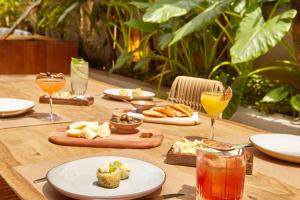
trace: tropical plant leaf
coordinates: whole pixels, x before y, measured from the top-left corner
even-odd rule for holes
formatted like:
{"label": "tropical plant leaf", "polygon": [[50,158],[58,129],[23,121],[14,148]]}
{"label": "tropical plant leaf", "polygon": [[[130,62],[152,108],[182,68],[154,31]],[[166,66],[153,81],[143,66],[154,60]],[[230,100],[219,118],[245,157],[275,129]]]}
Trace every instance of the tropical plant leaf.
{"label": "tropical plant leaf", "polygon": [[190,21],[180,28],[174,33],[174,37],[172,41],[171,41],[169,45],[171,45],[177,42],[183,38],[184,37],[196,31],[199,31],[205,28],[209,25],[217,18],[226,10],[233,0],[224,0],[220,1],[217,1],[201,13],[199,14]]}
{"label": "tropical plant leaf", "polygon": [[124,49],[118,58],[115,65],[111,68],[109,72],[112,73],[114,70],[119,69],[124,66],[124,64],[132,59],[132,53],[129,53],[125,50]]}
{"label": "tropical plant leaf", "polygon": [[233,93],[232,98],[229,103],[227,107],[223,113],[223,118],[228,119],[230,119],[235,112],[236,112],[240,105],[243,97],[244,91],[247,81],[247,75],[239,75],[241,76],[237,76],[237,77],[231,85],[231,88]]}
{"label": "tropical plant leaf", "polygon": [[74,3],[69,6],[62,14],[59,18],[56,23],[56,25],[59,25],[66,17],[70,13],[75,9],[80,6],[80,1],[78,1]]}
{"label": "tropical plant leaf", "polygon": [[246,14],[242,20],[238,29],[234,44],[230,50],[231,60],[232,64],[247,62],[253,60],[266,53],[277,44],[278,44],[289,30],[292,24],[292,20],[296,15],[296,10],[289,10],[282,13],[274,17],[266,22],[263,17],[262,12],[260,7],[259,7],[253,11]]}
{"label": "tropical plant leaf", "polygon": [[299,112],[300,112],[300,94],[298,94],[292,97],[291,98],[289,102],[293,109],[294,109]]}
{"label": "tropical plant leaf", "polygon": [[167,33],[163,35],[161,35],[158,39],[158,44],[161,50],[162,49],[163,49],[167,47],[169,43],[172,39],[173,38],[173,34],[171,33]]}
{"label": "tropical plant leaf", "polygon": [[143,21],[147,22],[156,23],[162,23],[168,21],[169,19],[187,14],[190,10],[198,6],[203,0],[162,0],[155,2],[151,7],[147,8],[146,12],[143,16]]}
{"label": "tropical plant leaf", "polygon": [[132,19],[132,20],[125,22],[125,24],[132,28],[134,28],[142,32],[146,32],[146,33],[155,31],[159,30],[159,25],[157,24],[146,22],[143,21],[138,19]]}
{"label": "tropical plant leaf", "polygon": [[287,87],[281,86],[282,87],[278,87],[270,91],[265,95],[261,101],[262,102],[271,102],[275,103],[281,101],[289,95],[289,91]]}
{"label": "tropical plant leaf", "polygon": [[133,1],[135,2],[131,2],[129,3],[139,9],[145,9],[151,6],[152,4],[151,3],[141,2],[137,2]]}
{"label": "tropical plant leaf", "polygon": [[149,61],[152,59],[150,57],[146,57],[137,63],[136,64],[133,69],[134,71],[138,71],[139,70],[143,72],[143,73],[147,73],[149,69],[148,68]]}

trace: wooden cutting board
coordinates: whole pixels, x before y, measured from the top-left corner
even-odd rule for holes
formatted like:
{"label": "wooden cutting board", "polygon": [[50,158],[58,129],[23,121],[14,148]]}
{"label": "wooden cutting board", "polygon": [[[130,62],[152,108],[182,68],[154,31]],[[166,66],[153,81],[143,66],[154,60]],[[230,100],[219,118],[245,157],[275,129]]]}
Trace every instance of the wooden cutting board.
{"label": "wooden cutting board", "polygon": [[192,117],[167,117],[163,118],[147,117],[140,113],[136,113],[135,111],[129,109],[125,109],[119,108],[121,109],[115,109],[113,113],[113,116],[117,116],[119,117],[123,114],[127,114],[130,116],[135,117],[140,119],[144,122],[152,123],[163,124],[175,125],[182,126],[192,126],[200,124],[200,122],[201,122],[199,117],[198,112],[194,112]]}
{"label": "wooden cutting board", "polygon": [[103,138],[98,137],[92,140],[89,140],[85,138],[76,138],[67,136],[65,132],[68,128],[66,127],[58,129],[57,131],[51,133],[49,137],[49,141],[55,144],[67,146],[93,147],[104,148],[120,148],[139,149],[143,149],[152,148],[156,147],[160,145],[164,137],[161,133],[152,130],[148,130],[141,128],[136,129],[136,132],[132,134],[119,134],[112,128],[112,133],[109,137]]}
{"label": "wooden cutting board", "polygon": [[[94,97],[90,97],[90,96],[83,99],[77,98],[71,98],[69,99],[65,98],[61,98],[53,97],[52,100],[53,104],[71,105],[82,106],[88,106],[93,104],[94,102]],[[46,95],[42,95],[44,96],[40,96],[39,101],[41,103],[49,103],[49,97]]]}

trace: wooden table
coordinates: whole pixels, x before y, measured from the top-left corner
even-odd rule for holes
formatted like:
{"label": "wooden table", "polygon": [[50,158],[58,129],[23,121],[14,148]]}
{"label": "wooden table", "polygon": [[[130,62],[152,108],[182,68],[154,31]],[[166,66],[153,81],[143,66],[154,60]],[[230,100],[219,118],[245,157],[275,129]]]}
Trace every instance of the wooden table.
{"label": "wooden table", "polygon": [[[73,158],[80,156],[99,155],[119,155],[138,158],[155,163],[164,169],[167,175],[167,180],[163,187],[162,193],[184,192],[192,194],[195,190],[195,168],[168,165],[164,163],[165,155],[174,142],[185,136],[193,135],[208,136],[210,130],[208,117],[201,115],[202,124],[195,126],[186,127],[180,126],[149,124],[142,124],[146,128],[156,129],[164,133],[165,137],[161,146],[153,149],[139,150],[90,148],[58,146],[47,141],[49,133],[62,125],[60,124],[4,129],[0,130],[0,174],[20,198],[29,200],[36,199],[45,199],[42,194],[37,191],[19,174],[15,171],[13,167],[21,165],[26,165]],[[246,177],[244,199],[251,200],[293,200],[300,199],[300,170],[299,165],[278,161],[252,149],[255,156],[254,163],[254,174]],[[54,112],[63,114],[73,120],[90,120],[109,119],[114,108],[125,107],[129,107],[129,105],[122,102],[104,99],[99,95],[95,100],[95,104],[88,107],[83,107],[54,105]],[[24,98],[37,102],[39,97],[42,93],[35,85],[34,81],[34,76],[29,75],[25,76],[6,76],[2,75],[0,78],[0,97],[9,97]],[[216,139],[234,143],[247,143],[249,136],[263,131],[225,120],[218,120],[215,127]],[[88,94],[101,94],[104,89],[114,87],[105,83],[93,80],[89,80],[89,85]]]}

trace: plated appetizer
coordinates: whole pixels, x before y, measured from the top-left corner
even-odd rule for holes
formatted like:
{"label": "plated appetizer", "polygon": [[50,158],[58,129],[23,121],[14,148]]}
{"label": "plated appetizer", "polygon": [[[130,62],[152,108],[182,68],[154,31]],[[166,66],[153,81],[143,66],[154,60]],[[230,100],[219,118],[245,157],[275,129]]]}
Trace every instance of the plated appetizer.
{"label": "plated appetizer", "polygon": [[66,132],[68,136],[73,137],[90,139],[91,140],[96,138],[97,137],[102,137],[102,138],[110,136],[111,132],[110,130],[109,123],[107,122],[102,123],[104,124],[99,124],[98,122],[94,121],[95,122],[83,121],[78,121],[80,122],[75,122],[69,125],[69,129]]}
{"label": "plated appetizer", "polygon": [[192,108],[186,105],[182,104],[174,104],[172,105],[160,107],[153,107],[153,108],[149,110],[145,110],[142,112],[144,116],[152,117],[157,118],[176,117],[190,117],[193,115],[193,111]]}
{"label": "plated appetizer", "polygon": [[122,163],[118,161],[113,161],[107,166],[100,166],[96,173],[97,178],[98,180],[99,186],[112,189],[113,188],[117,188],[120,184],[121,180],[124,180],[129,178],[130,173],[131,169],[129,165],[126,163]]}

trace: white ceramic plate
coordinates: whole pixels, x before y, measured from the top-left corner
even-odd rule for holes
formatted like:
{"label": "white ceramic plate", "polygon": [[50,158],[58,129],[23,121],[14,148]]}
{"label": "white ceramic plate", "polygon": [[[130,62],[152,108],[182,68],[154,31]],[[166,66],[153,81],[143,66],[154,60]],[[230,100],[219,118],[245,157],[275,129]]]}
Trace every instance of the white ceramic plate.
{"label": "white ceramic plate", "polygon": [[0,98],[0,116],[3,117],[13,116],[17,115],[22,114],[32,109],[35,105],[36,104],[32,102],[27,100],[11,98]]}
{"label": "white ceramic plate", "polygon": [[277,133],[279,134],[260,134],[250,137],[250,140],[256,148],[270,156],[283,160],[298,163],[300,163],[300,136],[285,134],[281,134]]}
{"label": "white ceramic plate", "polygon": [[[143,197],[155,191],[161,187],[165,180],[166,175],[162,169],[152,164],[139,160],[124,157],[104,156],[100,156],[96,157],[91,157],[68,162],[52,169],[48,172],[47,177],[48,182],[58,191],[64,195],[72,198],[79,199],[130,199]],[[106,165],[115,160],[128,163],[132,169],[129,179],[125,180],[122,180],[119,187],[114,189],[106,189],[99,186],[97,184],[96,172],[100,165]]]}
{"label": "white ceramic plate", "polygon": [[125,88],[121,90],[127,90],[128,92],[128,96],[121,96],[119,93],[119,91],[122,89],[120,88],[116,89],[108,89],[104,91],[104,95],[105,94],[110,97],[114,99],[122,100],[123,99],[128,100],[132,98],[133,99],[137,100],[150,99],[156,95],[152,92],[142,90],[143,94],[142,96],[132,97],[132,93],[133,89],[127,89]]}

